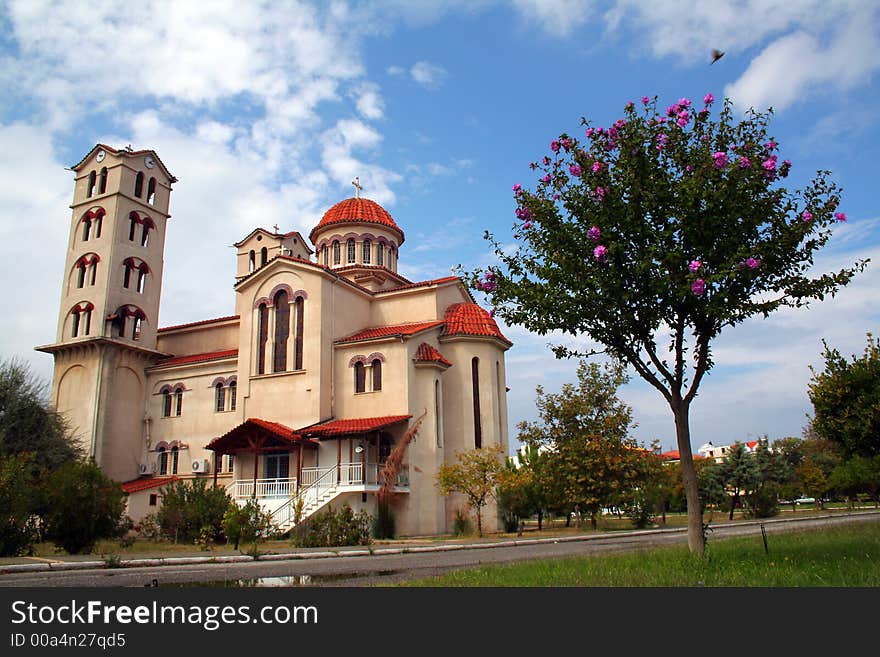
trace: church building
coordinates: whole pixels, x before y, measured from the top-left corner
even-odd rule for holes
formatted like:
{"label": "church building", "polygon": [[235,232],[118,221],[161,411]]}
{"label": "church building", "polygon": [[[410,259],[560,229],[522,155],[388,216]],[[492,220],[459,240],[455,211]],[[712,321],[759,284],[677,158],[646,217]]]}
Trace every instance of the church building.
{"label": "church building", "polygon": [[[205,478],[209,485],[222,486],[241,504],[255,495],[281,531],[329,504],[376,512],[378,493],[388,493],[399,535],[446,534],[465,500],[438,495],[435,475],[441,463],[454,463],[459,452],[499,444],[508,452],[505,353],[512,345],[456,275],[414,282],[397,273],[405,232],[383,207],[362,196],[355,180],[355,195],[330,207],[308,235],[258,227],[236,242],[228,278],[235,300],[235,314],[163,328],[158,324],[171,189],[176,180],[153,150],[116,149],[98,143],[77,165],[56,342],[36,349],[54,355],[52,402],[101,468],[127,491],[129,515],[136,521],[159,509],[163,486],[176,479]],[[488,531],[497,528],[496,514],[486,513]]]}

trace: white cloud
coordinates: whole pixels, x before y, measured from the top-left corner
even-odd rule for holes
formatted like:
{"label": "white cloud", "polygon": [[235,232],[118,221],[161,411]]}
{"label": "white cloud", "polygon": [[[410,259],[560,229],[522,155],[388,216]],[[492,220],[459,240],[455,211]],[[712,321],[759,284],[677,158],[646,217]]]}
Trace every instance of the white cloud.
{"label": "white cloud", "polygon": [[410,75],[415,82],[424,87],[430,89],[435,89],[441,86],[447,75],[447,71],[442,67],[426,61],[419,61],[410,68]]}
{"label": "white cloud", "polygon": [[552,35],[563,37],[571,35],[573,31],[589,21],[593,17],[594,3],[590,0],[514,0],[513,4],[521,13],[524,19],[531,24],[537,23],[546,31]]}
{"label": "white cloud", "polygon": [[384,101],[379,91],[379,86],[374,83],[365,82],[357,86],[353,92],[356,98],[356,107],[358,111],[365,119],[372,120],[377,120],[382,118],[384,114]]}

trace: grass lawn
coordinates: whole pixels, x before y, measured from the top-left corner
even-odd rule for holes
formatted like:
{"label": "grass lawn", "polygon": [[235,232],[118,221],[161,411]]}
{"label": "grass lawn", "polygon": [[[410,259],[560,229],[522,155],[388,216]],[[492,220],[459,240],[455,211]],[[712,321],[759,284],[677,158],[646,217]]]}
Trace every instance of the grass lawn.
{"label": "grass lawn", "polygon": [[538,561],[454,571],[438,577],[408,582],[402,586],[447,587],[807,587],[880,587],[880,523],[861,523],[819,530],[768,535],[769,555],[765,552],[761,536],[710,540],[704,561],[692,558],[685,546],[646,550],[625,554]]}

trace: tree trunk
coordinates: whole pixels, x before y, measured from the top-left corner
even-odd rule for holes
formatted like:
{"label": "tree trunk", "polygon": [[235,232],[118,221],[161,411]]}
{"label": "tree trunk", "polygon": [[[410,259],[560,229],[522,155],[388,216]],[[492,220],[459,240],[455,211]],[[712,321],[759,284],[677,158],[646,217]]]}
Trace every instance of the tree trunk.
{"label": "tree trunk", "polygon": [[540,509],[538,512],[538,531],[542,530],[543,513]]}
{"label": "tree trunk", "polygon": [[679,400],[678,404],[671,405],[675,420],[677,441],[680,454],[680,461],[682,472],[682,481],[686,496],[688,519],[688,544],[691,554],[702,557],[704,553],[703,514],[690,441],[689,420],[689,407]]}
{"label": "tree trunk", "polygon": [[482,532],[481,511],[481,507],[477,506],[476,510],[478,530],[478,536],[482,538]]}
{"label": "tree trunk", "polygon": [[739,489],[737,488],[735,493],[731,500],[731,506],[729,514],[729,521],[732,521],[734,517],[734,511],[739,500]]}
{"label": "tree trunk", "polygon": [[597,513],[594,509],[594,511],[591,511],[590,518],[591,522],[591,526],[593,530],[597,530],[598,526],[597,519]]}

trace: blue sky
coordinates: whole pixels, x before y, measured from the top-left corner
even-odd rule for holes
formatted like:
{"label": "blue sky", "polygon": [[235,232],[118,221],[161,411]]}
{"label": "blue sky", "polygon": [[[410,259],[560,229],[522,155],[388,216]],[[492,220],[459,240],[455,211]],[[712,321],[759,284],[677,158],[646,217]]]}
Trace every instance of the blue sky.
{"label": "blue sky", "polygon": [[[69,168],[96,143],[155,149],[178,180],[173,191],[159,323],[163,326],[233,313],[233,243],[259,225],[308,232],[330,205],[352,194],[351,179],[359,175],[366,195],[387,207],[408,236],[400,254],[400,272],[414,280],[443,276],[457,263],[469,269],[492,262],[484,229],[510,240],[514,216],[513,183],[535,184],[528,164],[546,154],[550,140],[564,132],[579,134],[581,116],[607,126],[620,116],[625,102],[657,94],[662,107],[682,97],[731,96],[739,109],[774,107],[773,133],[795,168],[785,184],[801,188],[817,169],[829,169],[844,191],[841,209],[849,215],[815,265],[824,272],[867,257],[875,261],[842,293],[805,311],[786,311],[730,329],[715,342],[716,367],[705,380],[691,413],[694,445],[800,434],[809,412],[809,365],[819,365],[823,337],[846,354],[862,352],[866,331],[878,332],[880,217],[875,201],[880,124],[877,120],[880,16],[877,3],[852,1],[592,2],[588,0],[305,2],[0,2],[0,234],[3,238],[2,278],[10,286],[0,324],[0,354],[26,359],[45,380],[51,376],[52,360],[32,347],[54,341],[73,181]],[[515,343],[507,358],[511,436],[518,421],[533,418],[535,385],[554,391],[574,377],[576,362],[555,361],[543,338],[514,327],[502,328]],[[658,393],[636,379],[621,391],[635,410],[637,439],[674,448],[673,420]],[[587,338],[558,336],[551,338],[586,345]],[[712,48],[726,53],[710,66]]]}

